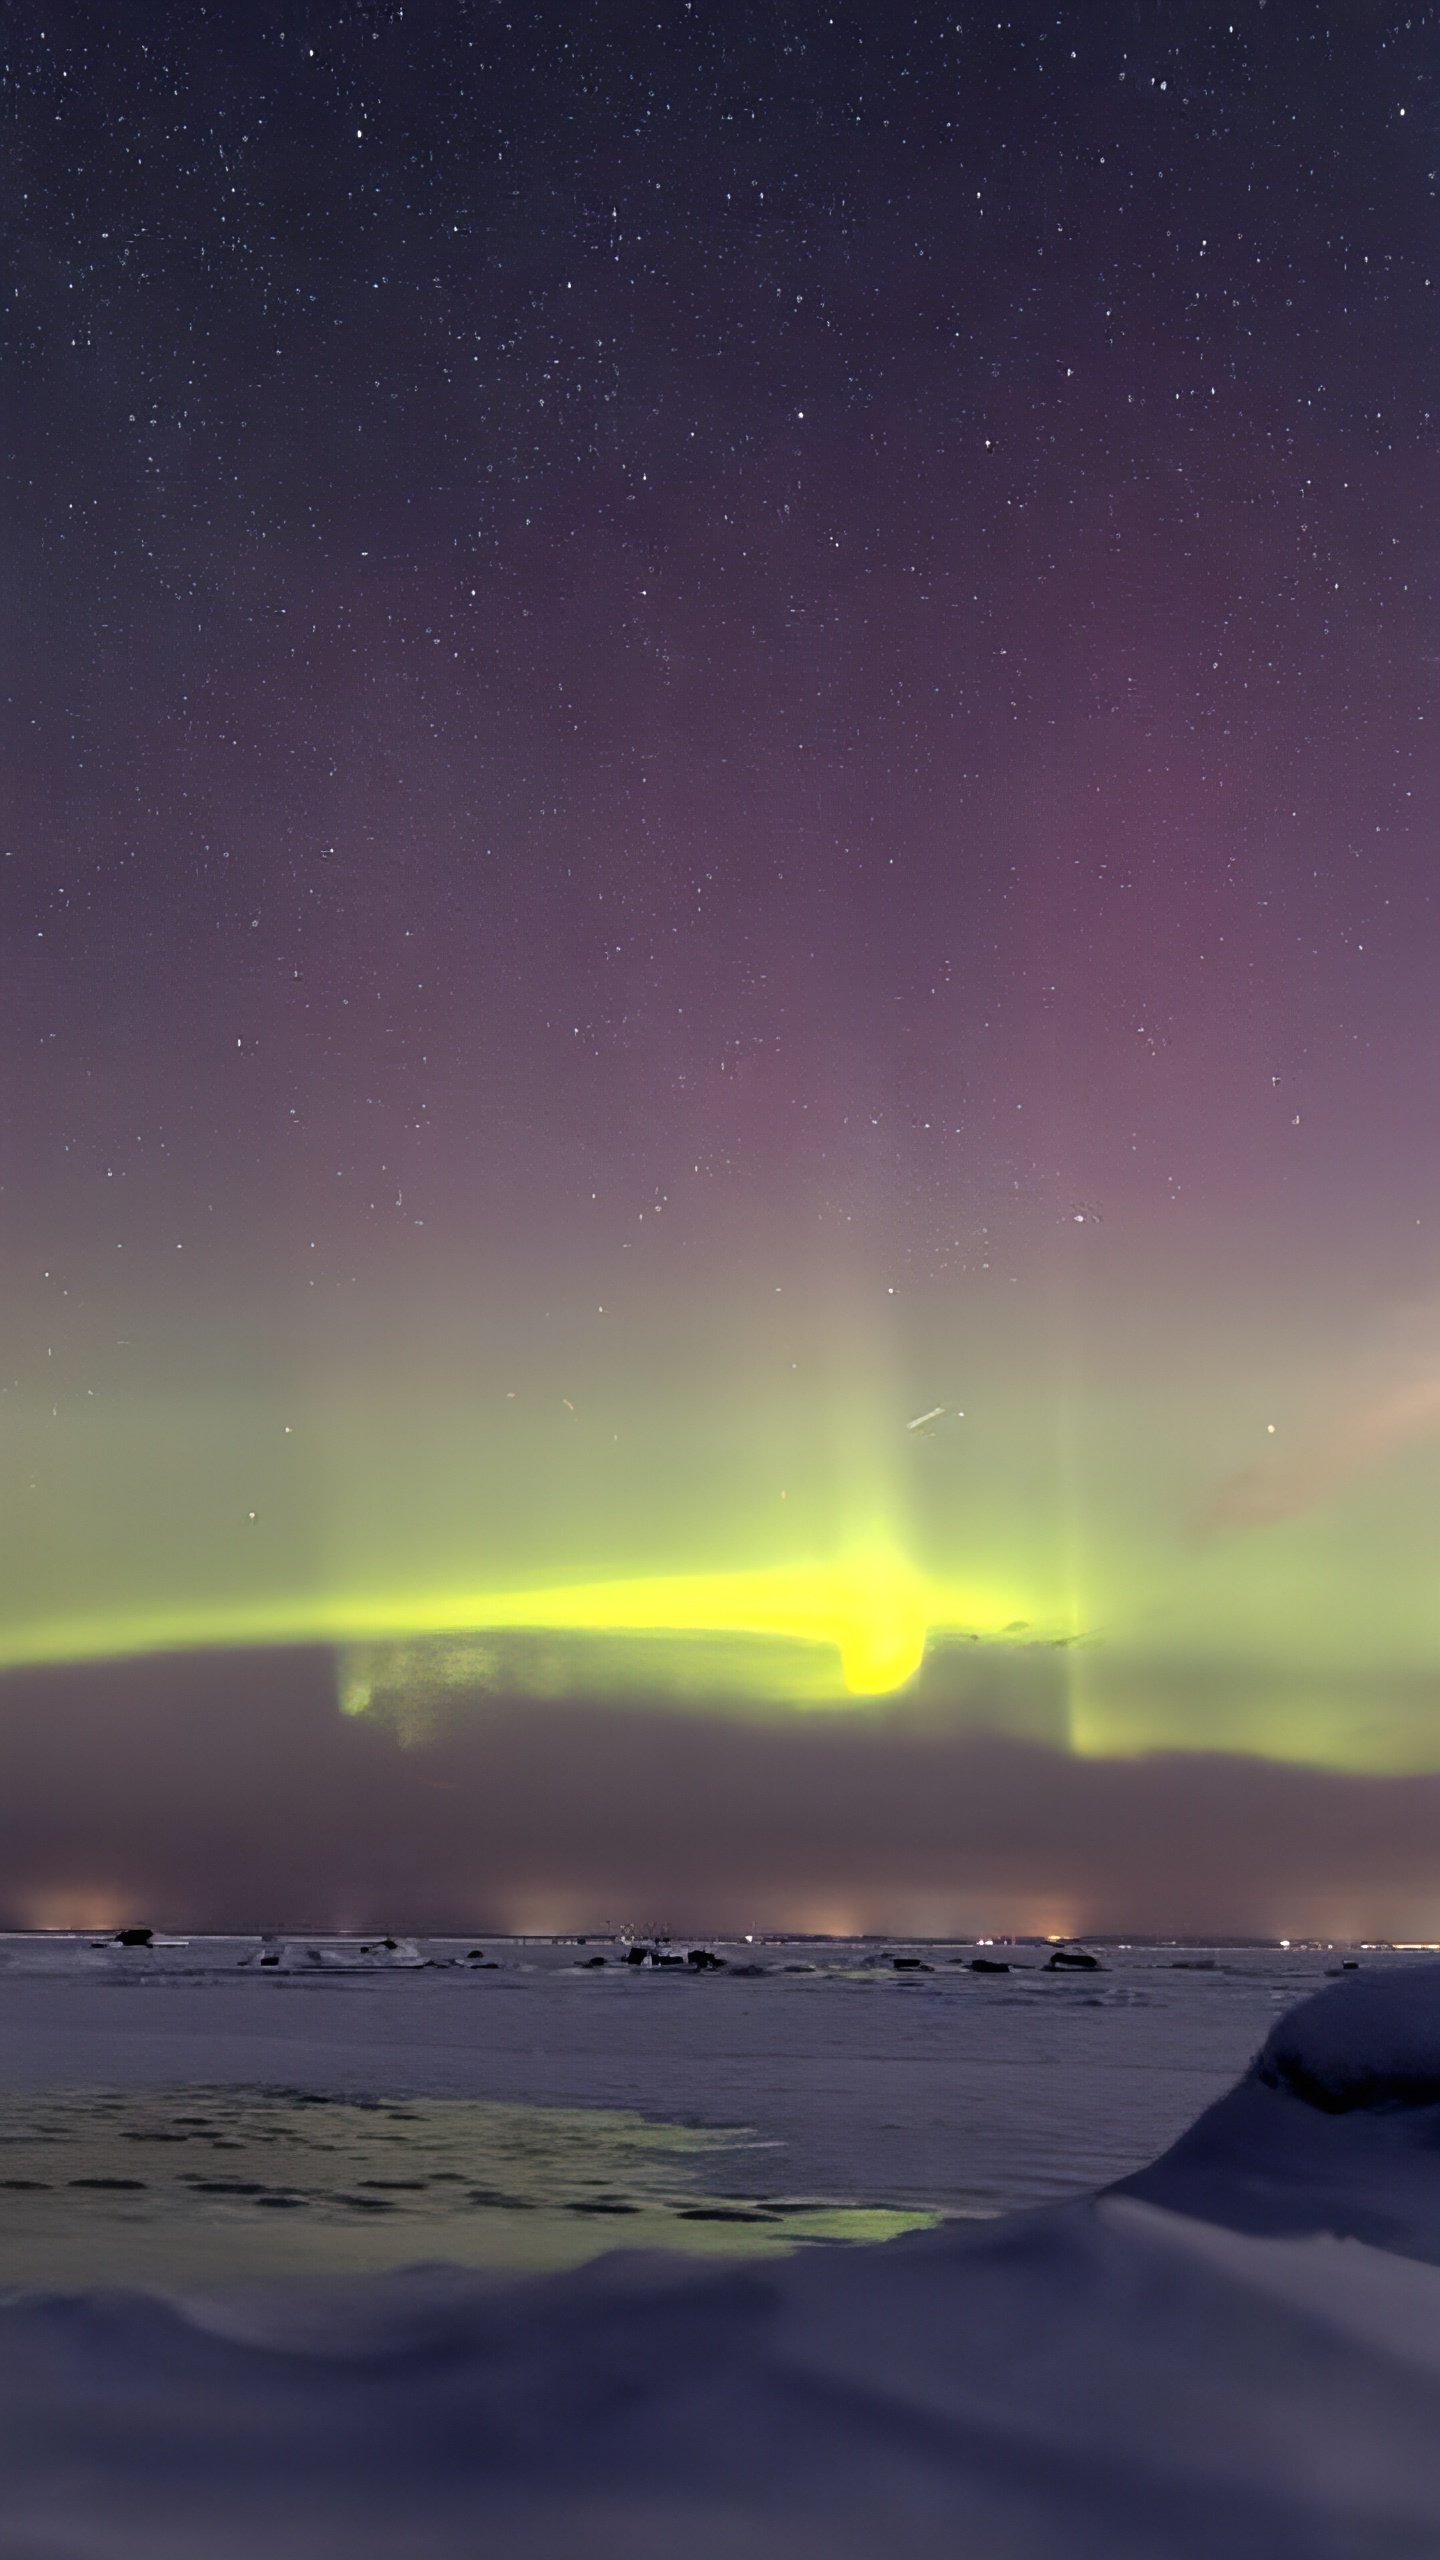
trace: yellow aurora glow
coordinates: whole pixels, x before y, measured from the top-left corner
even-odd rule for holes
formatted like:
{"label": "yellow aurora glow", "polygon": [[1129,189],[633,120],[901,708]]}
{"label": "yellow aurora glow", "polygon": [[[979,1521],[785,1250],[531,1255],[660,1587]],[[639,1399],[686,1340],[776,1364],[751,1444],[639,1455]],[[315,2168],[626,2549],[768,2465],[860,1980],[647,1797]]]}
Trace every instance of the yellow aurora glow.
{"label": "yellow aurora glow", "polygon": [[1016,1594],[925,1577],[894,1548],[878,1539],[831,1562],[807,1561],[754,1570],[610,1580],[506,1591],[301,1596],[16,1628],[4,1638],[0,1668],[132,1657],[158,1652],[315,1643],[339,1645],[507,1630],[565,1634],[652,1634],[769,1638],[834,1655],[845,1691],[858,1698],[886,1696],[903,1688],[920,1669],[931,1634],[944,1630],[991,1637],[1014,1628],[1024,1615]]}

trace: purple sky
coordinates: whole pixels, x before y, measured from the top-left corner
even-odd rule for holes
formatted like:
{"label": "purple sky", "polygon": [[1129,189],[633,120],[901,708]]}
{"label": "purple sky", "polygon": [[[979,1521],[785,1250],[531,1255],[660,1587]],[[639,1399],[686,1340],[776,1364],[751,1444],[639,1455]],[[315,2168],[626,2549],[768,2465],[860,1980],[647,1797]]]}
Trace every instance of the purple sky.
{"label": "purple sky", "polygon": [[[1359,2],[917,8],[364,7],[88,10],[65,0],[17,29],[10,91],[16,288],[6,369],[6,820],[0,874],[0,1633],[0,1700],[11,1899],[107,1890],[180,1919],[211,1909],[500,1912],[517,1893],[618,1909],[1049,1912],[1081,1922],[1428,1927],[1422,1816],[1440,1759],[1432,1535],[1440,1449],[1436,54],[1427,12]],[[273,1649],[374,1602],[400,1635],[442,1594],[763,1571],[898,1554],[967,1633],[1084,1637],[1042,1746],[1022,1672],[993,1664],[998,1703],[933,1732],[933,1680],[853,1728],[787,1689],[674,1719],[616,1684],[451,1694],[427,1744],[339,1724],[331,1678]],[[221,1647],[210,1668],[82,1663],[170,1639]]]}

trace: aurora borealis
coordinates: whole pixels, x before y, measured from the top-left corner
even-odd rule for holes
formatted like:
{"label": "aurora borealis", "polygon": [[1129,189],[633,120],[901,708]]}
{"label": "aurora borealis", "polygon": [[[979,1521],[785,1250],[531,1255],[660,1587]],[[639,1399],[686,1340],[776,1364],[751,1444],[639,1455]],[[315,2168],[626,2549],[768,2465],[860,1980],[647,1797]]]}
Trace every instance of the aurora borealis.
{"label": "aurora borealis", "polygon": [[[936,1749],[957,1806],[1013,1751],[1014,1789],[932,1892],[1010,1874],[1019,1915],[1117,1871],[1111,1817],[1147,1753],[1186,1754],[1220,1926],[1249,1786],[1351,1787],[1374,1878],[1390,1865],[1375,1785],[1440,1771],[1440,1102],[1437,55],[1425,14],[1365,6],[1021,6],[998,17],[872,6],[501,11],[448,5],[50,12],[20,30],[13,61],[2,989],[0,1722],[23,1806],[51,1713],[100,1738],[159,1693],[260,1732],[300,1837],[325,1756],[287,1774],[278,1696],[328,1697],[336,1753],[392,1748],[478,1801],[555,1745],[507,1833],[512,1871],[587,1906],[566,1758],[613,1750],[682,1829],[734,1787],[712,1891],[883,1895],[908,1866],[899,1805]],[[152,1871],[97,1807],[91,1834],[4,1853],[33,1899]],[[896,1793],[875,1828],[807,1829],[841,1762]],[[420,1798],[387,1891],[430,1857]],[[631,1852],[598,1841],[593,1874],[622,1901]],[[767,1865],[731,1855],[768,1795]],[[1291,1877],[1323,1921],[1327,1850]],[[171,1833],[208,1801],[195,1752]]]}

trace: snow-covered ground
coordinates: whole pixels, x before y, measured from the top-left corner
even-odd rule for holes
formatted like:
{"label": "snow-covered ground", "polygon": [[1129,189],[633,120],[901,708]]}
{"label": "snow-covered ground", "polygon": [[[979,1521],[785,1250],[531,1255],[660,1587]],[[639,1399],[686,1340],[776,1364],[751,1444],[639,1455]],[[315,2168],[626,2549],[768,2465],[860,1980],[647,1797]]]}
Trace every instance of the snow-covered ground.
{"label": "snow-covered ground", "polygon": [[[1440,2548],[1440,1966],[1377,1962],[1330,1984],[1323,1958],[1219,1957],[1215,1972],[1179,1972],[1163,1954],[1109,1958],[1103,1976],[901,1974],[840,1950],[817,1972],[737,1978],[575,1972],[576,1951],[500,1950],[497,1970],[241,1972],[233,1946],[61,1962],[46,1974],[0,1963],[0,2042],[13,2109],[66,2086],[159,2093],[204,2085],[630,2108],[649,2118],[757,2128],[768,2150],[697,2145],[693,2175],[746,2188],[977,2210],[981,2167],[996,2199],[1077,2184],[1097,2157],[1136,2174],[1116,2193],[929,2229],[887,2243],[725,2263],[626,2252],[521,2283],[458,2267],[159,2294],[16,2295],[0,2306],[0,2549],[8,2560],[453,2560],[482,2549],[525,2560],[929,2560],[1271,2560],[1429,2560]],[[1148,2170],[1121,2128],[1139,2117],[1167,2142],[1203,2107],[1202,2119]],[[990,2099],[1025,2152],[1023,2178],[1009,2180],[999,2137],[979,2132]]]}

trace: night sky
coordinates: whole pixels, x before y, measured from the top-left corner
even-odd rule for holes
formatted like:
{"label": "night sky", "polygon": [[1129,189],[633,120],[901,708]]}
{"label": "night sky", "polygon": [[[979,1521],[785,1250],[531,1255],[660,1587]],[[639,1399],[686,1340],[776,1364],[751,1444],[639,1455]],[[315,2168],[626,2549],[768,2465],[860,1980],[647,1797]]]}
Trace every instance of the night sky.
{"label": "night sky", "polygon": [[[275,1915],[584,1914],[661,1893],[718,1917],[957,1924],[1199,1921],[1440,1929],[1440,1893],[1403,1845],[1440,1758],[1440,472],[1440,51],[1433,11],[1362,0],[1086,0],[1086,6],[446,5],[75,7],[23,10],[6,72],[5,778],[0,874],[0,1745],[7,1759],[3,1902],[19,1918],[152,1907],[180,1919],[241,1908],[249,1857]],[[1253,1889],[1263,1802],[1285,1909]],[[1124,1864],[1135,1822],[1164,1850]]]}

